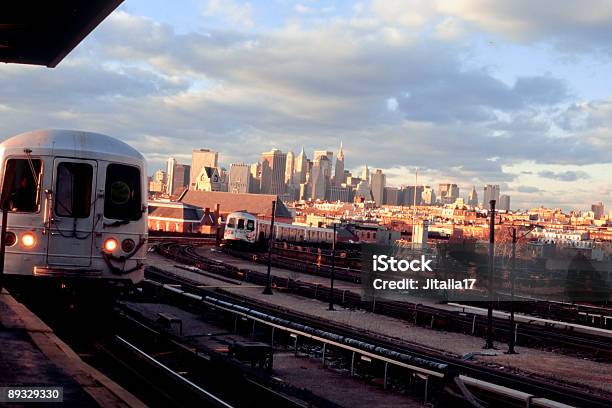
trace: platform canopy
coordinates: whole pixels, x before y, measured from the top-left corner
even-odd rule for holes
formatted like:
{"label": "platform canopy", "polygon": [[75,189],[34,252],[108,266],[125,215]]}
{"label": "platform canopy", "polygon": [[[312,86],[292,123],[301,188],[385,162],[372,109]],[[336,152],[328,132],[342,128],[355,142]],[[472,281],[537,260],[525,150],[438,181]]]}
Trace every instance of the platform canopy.
{"label": "platform canopy", "polygon": [[42,65],[53,68],[124,0],[62,0],[58,1],[18,0],[5,0],[0,8],[0,62]]}

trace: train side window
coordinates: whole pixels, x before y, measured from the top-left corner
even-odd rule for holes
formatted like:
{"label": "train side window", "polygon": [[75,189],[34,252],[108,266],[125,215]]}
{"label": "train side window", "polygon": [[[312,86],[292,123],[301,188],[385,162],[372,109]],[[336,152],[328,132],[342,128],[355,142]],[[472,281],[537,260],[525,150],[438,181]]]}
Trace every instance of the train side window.
{"label": "train side window", "polygon": [[9,159],[6,163],[6,167],[3,184],[2,201],[6,200],[5,204],[11,212],[38,212],[40,203],[39,200],[40,181],[42,166],[42,161],[39,159]]}
{"label": "train side window", "polygon": [[141,176],[140,171],[137,167],[120,164],[109,164],[107,168],[106,175],[104,209],[104,216],[107,218],[128,221],[135,221],[140,219],[142,215]]}
{"label": "train side window", "polygon": [[228,218],[227,223],[227,227],[230,228],[235,228],[235,218]]}
{"label": "train side window", "polygon": [[55,213],[59,216],[63,216],[75,218],[88,218],[90,214],[93,174],[93,167],[89,164],[85,163],[63,162],[57,166],[57,176],[55,200]]}
{"label": "train side window", "polygon": [[237,229],[243,230],[245,226],[245,222],[244,222],[245,220],[241,218],[242,219],[238,219]]}
{"label": "train side window", "polygon": [[255,225],[254,220],[247,220],[247,228],[246,226],[247,231],[254,231],[255,229]]}

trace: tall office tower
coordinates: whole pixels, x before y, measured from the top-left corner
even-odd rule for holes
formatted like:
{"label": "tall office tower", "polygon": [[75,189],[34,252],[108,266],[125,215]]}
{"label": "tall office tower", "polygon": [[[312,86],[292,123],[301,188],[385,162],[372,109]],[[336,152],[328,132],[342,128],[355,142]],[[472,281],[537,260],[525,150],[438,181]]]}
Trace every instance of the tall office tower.
{"label": "tall office tower", "polygon": [[190,166],[176,163],[174,167],[174,171],[173,175],[172,184],[173,184],[171,192],[168,194],[172,195],[177,194],[181,192],[189,186],[190,180]]}
{"label": "tall office tower", "polygon": [[285,180],[286,185],[291,185],[294,183],[295,163],[295,156],[293,152],[289,151],[286,156]]}
{"label": "tall office tower", "polygon": [[371,186],[372,196],[377,206],[381,206],[384,202],[384,191],[386,184],[386,176],[381,169],[377,169],[375,173],[371,175]]}
{"label": "tall office tower", "polygon": [[310,181],[311,189],[311,198],[314,200],[322,200],[326,199],[327,188],[329,185],[329,174],[331,171],[331,165],[326,155],[317,157],[313,165],[312,176]]}
{"label": "tall office tower", "polygon": [[250,187],[252,183],[251,170],[249,164],[239,163],[235,163],[230,165],[229,180],[228,191],[232,193],[250,193]]}
{"label": "tall office tower", "polygon": [[500,185],[494,185],[488,184],[484,187],[483,198],[483,208],[490,209],[490,201],[495,200],[497,204],[499,203],[500,193]]}
{"label": "tall office tower", "polygon": [[[399,200],[399,204],[407,206],[420,205],[422,204],[422,195],[424,187],[422,186],[406,186],[401,189]],[[416,195],[416,204],[415,201],[415,193]]]}
{"label": "tall office tower", "polygon": [[308,171],[308,160],[305,154],[303,146],[301,151],[295,159],[294,170],[294,183],[297,184],[306,183],[306,178]]}
{"label": "tall office tower", "polygon": [[172,195],[174,190],[174,172],[176,164],[176,160],[174,157],[170,157],[167,161],[167,168],[166,173],[167,177],[166,188],[166,193],[170,195]]}
{"label": "tall office tower", "polygon": [[594,214],[594,218],[597,219],[603,219],[604,217],[605,211],[603,202],[599,202],[592,204],[591,209],[591,210]]}
{"label": "tall office tower", "polygon": [[260,192],[264,194],[275,194],[280,195],[285,193],[285,181],[286,159],[286,155],[277,149],[272,149],[272,151],[262,153],[261,157],[262,167],[260,186]]}
{"label": "tall office tower", "polygon": [[471,191],[468,195],[468,205],[471,207],[477,207],[479,203],[478,198],[477,192],[475,187],[474,185]]}
{"label": "tall office tower", "polygon": [[261,180],[261,170],[262,168],[261,163],[255,163],[250,165],[251,181],[250,191],[251,193],[255,193],[257,194],[261,192],[260,190]]}
{"label": "tall office tower", "polygon": [[345,181],[344,160],[345,160],[342,143],[341,141],[340,147],[336,155],[336,159],[334,171],[334,186],[341,186]]}
{"label": "tall office tower", "polygon": [[362,173],[361,178],[363,180],[369,183],[370,181],[370,176],[369,169],[367,165],[368,164],[366,164]]}
{"label": "tall office tower", "polygon": [[438,194],[438,198],[442,204],[450,204],[454,203],[459,196],[459,188],[456,184],[444,183],[439,185]]}
{"label": "tall office tower", "polygon": [[422,200],[422,204],[427,205],[431,205],[435,204],[436,200],[435,192],[434,189],[429,186],[424,186],[421,196]]}
{"label": "tall office tower", "polygon": [[326,186],[330,186],[332,175],[333,153],[334,152],[322,150],[314,151],[313,164],[313,168],[318,163],[319,163],[323,171],[324,176],[326,180]]}
{"label": "tall office tower", "polygon": [[190,185],[194,185],[198,176],[202,171],[203,167],[218,168],[218,152],[207,149],[194,149],[192,152],[191,175],[190,181]]}
{"label": "tall office tower", "polygon": [[399,198],[399,189],[395,187],[385,187],[384,190],[384,204],[389,205],[394,205],[392,206],[400,205]]}
{"label": "tall office tower", "polygon": [[361,180],[357,185],[355,189],[354,196],[356,201],[360,200],[360,199],[364,201],[371,201],[372,199],[372,195],[369,183],[365,180]]}
{"label": "tall office tower", "polygon": [[498,209],[501,211],[506,211],[507,213],[510,209],[510,196],[508,195],[501,195],[499,199]]}

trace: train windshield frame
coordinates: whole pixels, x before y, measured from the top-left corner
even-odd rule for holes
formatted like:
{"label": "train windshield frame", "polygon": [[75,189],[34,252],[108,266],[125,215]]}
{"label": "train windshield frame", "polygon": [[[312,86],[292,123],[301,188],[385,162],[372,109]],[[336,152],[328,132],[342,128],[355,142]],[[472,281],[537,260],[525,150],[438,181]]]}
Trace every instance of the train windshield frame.
{"label": "train windshield frame", "polygon": [[57,167],[57,175],[55,201],[54,209],[57,216],[75,218],[89,218],[91,213],[92,201],[93,175],[93,167],[90,163],[74,162],[60,162]]}
{"label": "train windshield frame", "polygon": [[5,163],[4,177],[2,187],[2,196],[0,200],[0,205],[6,206],[10,212],[21,213],[36,213],[40,211],[40,185],[42,177],[43,167],[43,161],[39,158],[8,158]]}
{"label": "train windshield frame", "polygon": [[104,203],[104,217],[108,219],[114,219],[124,221],[136,221],[141,219],[143,211],[142,207],[141,174],[141,170],[135,166],[117,163],[112,163],[107,166],[106,173]]}
{"label": "train windshield frame", "polygon": [[254,220],[247,220],[247,224],[246,229],[248,231],[254,231],[255,229],[255,224]]}

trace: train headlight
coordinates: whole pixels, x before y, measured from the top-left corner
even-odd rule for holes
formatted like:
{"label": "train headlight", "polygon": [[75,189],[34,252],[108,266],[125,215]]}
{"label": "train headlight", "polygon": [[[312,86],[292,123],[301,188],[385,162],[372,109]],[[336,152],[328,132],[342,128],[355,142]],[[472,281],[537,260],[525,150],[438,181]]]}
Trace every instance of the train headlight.
{"label": "train headlight", "polygon": [[30,248],[34,246],[36,243],[36,239],[34,234],[30,232],[25,232],[21,237],[21,242],[26,248]]}
{"label": "train headlight", "polygon": [[12,246],[17,242],[17,238],[15,234],[15,233],[8,231],[5,236],[5,245],[8,247]]}
{"label": "train headlight", "polygon": [[122,247],[123,252],[128,253],[132,252],[134,249],[136,245],[134,241],[133,240],[128,238],[129,239],[124,239],[121,244],[121,249]]}
{"label": "train headlight", "polygon": [[114,238],[109,238],[104,242],[103,247],[103,249],[107,252],[112,252],[116,250],[118,246],[118,243],[116,239]]}

